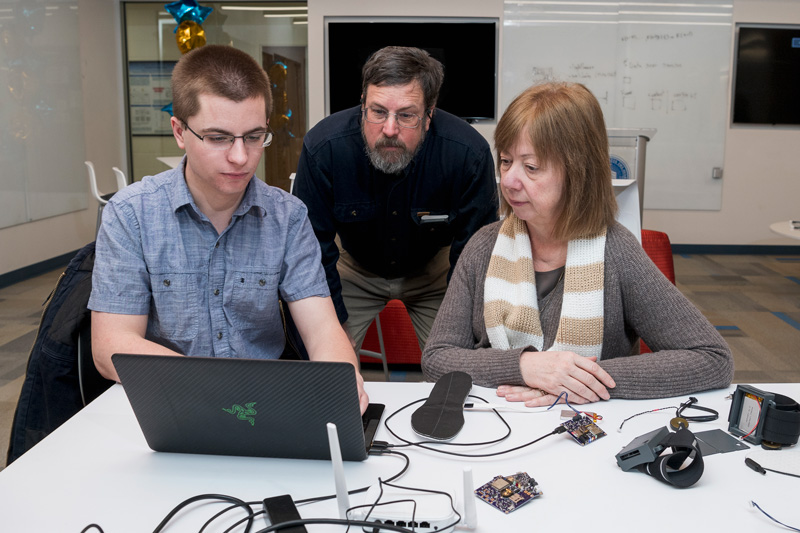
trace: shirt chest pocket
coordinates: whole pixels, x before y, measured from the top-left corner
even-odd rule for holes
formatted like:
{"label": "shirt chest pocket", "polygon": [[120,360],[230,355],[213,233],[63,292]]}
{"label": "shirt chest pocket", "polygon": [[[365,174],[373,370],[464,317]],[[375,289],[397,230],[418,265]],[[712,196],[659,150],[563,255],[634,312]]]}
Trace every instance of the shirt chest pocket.
{"label": "shirt chest pocket", "polygon": [[152,295],[150,324],[155,334],[163,338],[177,341],[194,339],[198,332],[198,291],[197,280],[195,274],[179,273],[159,273],[150,275]]}
{"label": "shirt chest pocket", "polygon": [[369,202],[357,202],[359,203],[338,204],[334,205],[334,216],[339,223],[360,223],[373,221],[376,217],[377,207],[375,203]]}
{"label": "shirt chest pocket", "polygon": [[448,212],[444,210],[439,210],[419,208],[411,209],[410,217],[414,222],[415,237],[435,244],[439,246],[445,246],[449,245],[452,238],[451,218]]}
{"label": "shirt chest pocket", "polygon": [[232,311],[230,318],[237,329],[245,330],[263,327],[268,321],[273,320],[279,315],[278,306],[278,294],[279,272],[259,272],[233,271],[230,282],[232,286],[231,299],[227,307]]}

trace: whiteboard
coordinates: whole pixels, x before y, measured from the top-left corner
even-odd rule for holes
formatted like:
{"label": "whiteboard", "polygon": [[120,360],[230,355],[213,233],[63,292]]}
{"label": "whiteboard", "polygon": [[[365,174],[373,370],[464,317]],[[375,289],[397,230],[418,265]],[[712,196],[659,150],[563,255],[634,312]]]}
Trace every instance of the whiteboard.
{"label": "whiteboard", "polygon": [[52,0],[46,3],[0,1],[0,56],[2,87],[0,94],[0,169],[0,228],[88,208],[88,177],[84,163],[84,130],[77,0]]}
{"label": "whiteboard", "polygon": [[578,82],[587,86],[599,100],[608,128],[654,128],[658,135],[647,145],[644,198],[644,207],[650,209],[720,210],[722,181],[712,178],[712,169],[723,166],[728,100],[729,67],[732,36],[732,4],[716,0],[702,0],[687,4],[669,4],[647,0],[632,4],[589,0],[584,2],[528,1],[507,2],[504,7],[502,109],[518,94],[533,84],[552,80]]}

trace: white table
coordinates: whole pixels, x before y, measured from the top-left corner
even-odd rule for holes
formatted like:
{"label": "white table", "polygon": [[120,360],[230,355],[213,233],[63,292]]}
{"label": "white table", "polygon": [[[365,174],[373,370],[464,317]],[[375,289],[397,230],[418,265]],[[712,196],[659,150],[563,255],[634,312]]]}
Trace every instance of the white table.
{"label": "white table", "polygon": [[[800,223],[797,221],[793,221],[783,221],[774,223],[770,225],[770,230],[780,235],[800,240]],[[794,226],[798,226],[796,230]]]}
{"label": "white table", "polygon": [[[218,492],[250,501],[287,493],[298,499],[334,493],[330,462],[153,453],[147,446],[121,387],[116,385],[0,474],[0,531],[53,531],[78,533],[90,523],[100,524],[107,533],[152,531],[174,506],[193,495]],[[776,517],[797,526],[797,479],[772,473],[762,476],[744,466],[745,451],[706,457],[704,477],[690,489],[674,489],[638,472],[622,472],[615,463],[615,453],[636,437],[669,422],[672,410],[639,416],[625,423],[622,433],[616,432],[622,420],[635,413],[679,403],[687,398],[642,401],[611,401],[586,407],[605,416],[600,425],[609,435],[582,448],[565,434],[552,436],[527,448],[500,457],[470,460],[476,488],[496,476],[525,471],[538,481],[544,495],[507,516],[477,499],[478,532],[519,531],[623,531],[674,532],[678,527],[688,531],[780,531],[779,527],[748,505],[751,498]],[[412,465],[398,483],[455,492],[466,461],[422,450],[406,449]],[[539,414],[505,413],[514,433],[505,443],[485,448],[481,452],[505,449],[548,433],[561,422],[560,410]],[[400,470],[404,461],[394,457],[371,457],[363,463],[344,463],[349,489],[373,484],[379,476],[386,479]],[[371,400],[387,404],[387,415],[411,400],[426,397],[432,385],[409,383],[366,383]],[[502,434],[501,424],[492,412],[467,412],[465,426],[456,439],[465,442]],[[204,504],[183,513],[165,530],[169,533],[198,530],[205,521],[227,504]],[[724,398],[732,389],[697,394],[701,405],[720,410],[718,422],[692,424],[692,430],[725,429],[730,402]],[[338,516],[335,500],[299,507],[303,518]],[[408,423],[414,406],[396,416],[389,424],[405,437],[415,439]],[[799,398],[800,384],[771,384],[758,388]],[[493,391],[474,387],[472,392],[493,401]],[[309,531],[345,531],[342,527],[309,526]],[[234,522],[233,518],[206,531],[219,532]],[[391,440],[384,426],[377,438]],[[254,532],[267,524],[259,517]]]}
{"label": "white table", "polygon": [[183,158],[183,156],[163,156],[156,159],[165,164],[171,168],[175,168],[179,165]]}

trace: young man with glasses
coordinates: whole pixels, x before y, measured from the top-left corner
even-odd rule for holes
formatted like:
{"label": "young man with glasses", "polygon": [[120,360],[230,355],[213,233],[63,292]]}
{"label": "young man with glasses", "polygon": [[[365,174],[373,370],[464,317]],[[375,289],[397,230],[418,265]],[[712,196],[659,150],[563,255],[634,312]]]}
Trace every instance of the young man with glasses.
{"label": "young man with glasses", "polygon": [[[271,136],[268,123],[271,106],[271,87],[266,73],[250,55],[230,47],[207,45],[185,54],[174,68],[172,79],[174,117],[170,121],[178,146],[187,153],[179,167],[137,182],[115,194],[104,209],[102,225],[98,236],[91,298],[93,355],[99,372],[109,379],[118,379],[110,358],[113,353],[135,353],[256,358],[279,358],[285,346],[279,299],[285,300],[312,360],[338,360],[357,365],[354,351],[335,314],[320,259],[320,250],[301,201],[253,176]],[[359,375],[358,380],[362,411],[368,401]]]}
{"label": "young man with glasses", "polygon": [[329,116],[311,129],[305,137],[294,185],[294,193],[308,205],[310,219],[322,249],[322,258],[338,318],[346,327],[354,345],[359,349],[370,323],[391,298],[402,299],[409,312],[420,346],[424,345],[447,286],[447,281],[466,242],[477,229],[497,219],[498,200],[492,155],[487,142],[468,123],[435,107],[443,78],[443,66],[422,49],[389,46],[374,53],[363,66],[361,105]]}

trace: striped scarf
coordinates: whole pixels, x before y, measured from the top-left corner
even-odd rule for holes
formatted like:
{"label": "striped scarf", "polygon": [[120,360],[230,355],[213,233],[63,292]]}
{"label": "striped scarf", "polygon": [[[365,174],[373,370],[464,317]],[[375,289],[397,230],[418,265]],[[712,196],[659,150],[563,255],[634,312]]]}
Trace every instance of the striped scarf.
{"label": "striped scarf", "polygon": [[[489,340],[493,348],[508,349],[532,346],[543,352],[544,338],[540,320],[530,240],[526,224],[512,213],[502,224],[490,260],[484,286],[484,318]],[[603,335],[604,258],[606,234],[605,230],[592,238],[571,240],[568,244],[564,280],[564,291],[560,320],[554,344],[546,351],[571,351],[583,356],[601,356]]]}

